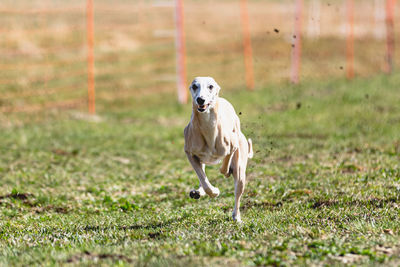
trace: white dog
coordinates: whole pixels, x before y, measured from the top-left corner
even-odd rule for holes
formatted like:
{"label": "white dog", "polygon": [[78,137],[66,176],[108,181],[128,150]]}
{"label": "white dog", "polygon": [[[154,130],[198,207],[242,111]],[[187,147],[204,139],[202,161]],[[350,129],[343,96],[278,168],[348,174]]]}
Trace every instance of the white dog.
{"label": "white dog", "polygon": [[222,161],[220,172],[227,177],[233,174],[235,185],[235,204],[232,216],[234,220],[240,222],[241,218],[239,209],[241,197],[245,188],[246,170],[248,158],[252,158],[253,152],[251,139],[247,140],[241,131],[240,126],[240,121],[232,105],[226,99],[218,97],[220,87],[212,77],[196,77],[190,85],[190,90],[193,102],[193,109],[191,119],[184,131],[185,141],[184,149],[188,158],[198,177],[200,182],[200,186],[198,190],[192,190],[189,197],[197,199],[207,194],[211,197],[217,197],[220,192],[218,188],[213,186],[209,181],[205,173],[205,164],[217,164]]}

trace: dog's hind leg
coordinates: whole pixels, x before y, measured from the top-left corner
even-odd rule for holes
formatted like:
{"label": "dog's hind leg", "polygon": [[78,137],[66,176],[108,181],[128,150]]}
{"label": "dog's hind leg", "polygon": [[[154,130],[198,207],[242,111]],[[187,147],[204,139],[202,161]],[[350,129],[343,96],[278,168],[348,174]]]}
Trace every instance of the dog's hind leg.
{"label": "dog's hind leg", "polygon": [[238,149],[235,149],[231,154],[226,156],[223,160],[220,170],[221,174],[222,174],[226,177],[229,177],[231,175],[232,171],[232,160],[234,153]]}
{"label": "dog's hind leg", "polygon": [[218,196],[220,192],[218,188],[214,187],[209,181],[206,175],[204,170],[204,166],[197,157],[191,155],[190,153],[186,152],[187,156],[188,159],[196,173],[199,179],[200,185],[204,190],[206,194],[210,196],[211,197],[216,197]]}
{"label": "dog's hind leg", "polygon": [[240,201],[245,188],[246,178],[246,171],[248,155],[244,149],[247,149],[247,140],[241,147],[241,148],[236,151],[232,161],[232,165],[234,181],[235,191],[235,202],[234,209],[232,215],[233,220],[238,221],[236,222],[241,222],[240,207]]}
{"label": "dog's hind leg", "polygon": [[235,202],[234,209],[232,215],[233,220],[238,221],[236,222],[241,222],[240,205],[240,201],[245,188],[245,184],[246,180],[245,173],[246,169],[244,165],[244,167],[239,164],[239,166],[235,166],[233,172],[234,179],[235,193]]}

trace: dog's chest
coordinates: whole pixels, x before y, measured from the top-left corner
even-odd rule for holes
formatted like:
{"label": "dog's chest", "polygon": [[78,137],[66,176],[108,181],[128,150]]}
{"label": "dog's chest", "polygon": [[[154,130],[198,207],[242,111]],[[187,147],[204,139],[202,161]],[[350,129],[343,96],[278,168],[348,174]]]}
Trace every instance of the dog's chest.
{"label": "dog's chest", "polygon": [[205,164],[217,164],[226,156],[230,153],[230,142],[226,136],[222,136],[222,132],[219,127],[215,127],[211,129],[206,129],[204,128],[200,131],[202,142],[200,142],[195,146],[193,147],[192,152],[195,155]]}
{"label": "dog's chest", "polygon": [[223,154],[215,153],[218,151],[207,146],[203,146],[202,149],[196,150],[198,151],[193,151],[193,154],[197,156],[199,158],[202,163],[209,164],[211,165],[220,163],[222,159],[226,156],[224,152]]}

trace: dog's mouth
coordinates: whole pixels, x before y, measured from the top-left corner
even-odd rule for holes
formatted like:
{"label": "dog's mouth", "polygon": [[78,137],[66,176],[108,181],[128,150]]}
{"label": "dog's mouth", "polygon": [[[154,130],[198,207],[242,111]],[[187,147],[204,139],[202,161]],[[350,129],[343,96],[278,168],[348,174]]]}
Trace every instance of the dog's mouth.
{"label": "dog's mouth", "polygon": [[205,104],[207,105],[198,105],[197,111],[198,110],[200,112],[205,112],[207,108],[209,105],[210,104]]}

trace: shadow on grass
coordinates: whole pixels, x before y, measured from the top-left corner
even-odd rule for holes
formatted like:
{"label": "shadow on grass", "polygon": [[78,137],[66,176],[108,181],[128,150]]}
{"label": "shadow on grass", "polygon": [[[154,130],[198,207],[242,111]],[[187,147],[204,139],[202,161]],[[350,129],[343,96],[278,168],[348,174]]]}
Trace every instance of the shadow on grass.
{"label": "shadow on grass", "polygon": [[88,225],[83,228],[84,231],[95,231],[114,230],[124,230],[122,231],[131,230],[146,230],[157,229],[168,226],[175,220],[168,220],[170,221],[158,223],[140,224],[128,226],[92,226]]}
{"label": "shadow on grass", "polygon": [[[307,200],[308,208],[315,209],[319,209],[325,207],[341,207],[348,206],[357,207],[378,208],[382,208],[386,205],[391,204],[400,204],[400,197],[389,197],[387,198],[379,198],[357,199],[348,200],[344,199],[325,199],[315,198]],[[282,199],[281,201],[275,202],[270,202],[266,201],[258,202],[248,200],[242,204],[241,209],[243,212],[248,210],[252,208],[268,210],[272,211],[280,208],[286,203],[293,203],[293,199]],[[221,208],[226,212],[233,209],[231,207],[226,206]]]}
{"label": "shadow on grass", "polygon": [[314,209],[323,208],[321,207],[343,206],[355,206],[364,207],[379,208],[383,208],[384,206],[385,205],[395,203],[399,204],[400,202],[400,201],[399,197],[391,197],[387,198],[378,198],[360,199],[348,200],[318,199],[314,199],[310,200],[310,204],[309,207]]}
{"label": "shadow on grass", "polygon": [[[94,231],[115,230],[120,230],[124,231],[131,230],[155,230],[169,226],[175,222],[181,222],[185,219],[189,217],[189,215],[185,214],[185,216],[181,216],[178,218],[174,218],[167,220],[169,221],[161,222],[156,222],[145,224],[136,224],[128,226],[116,226],[112,225],[108,226],[93,226],[89,225],[84,227],[83,230],[86,231]],[[151,235],[148,236],[152,237]]]}
{"label": "shadow on grass", "polygon": [[251,208],[259,208],[271,210],[274,210],[281,207],[284,204],[280,201],[276,202],[270,202],[266,201],[260,202],[246,201],[242,206],[242,211],[245,211]]}

